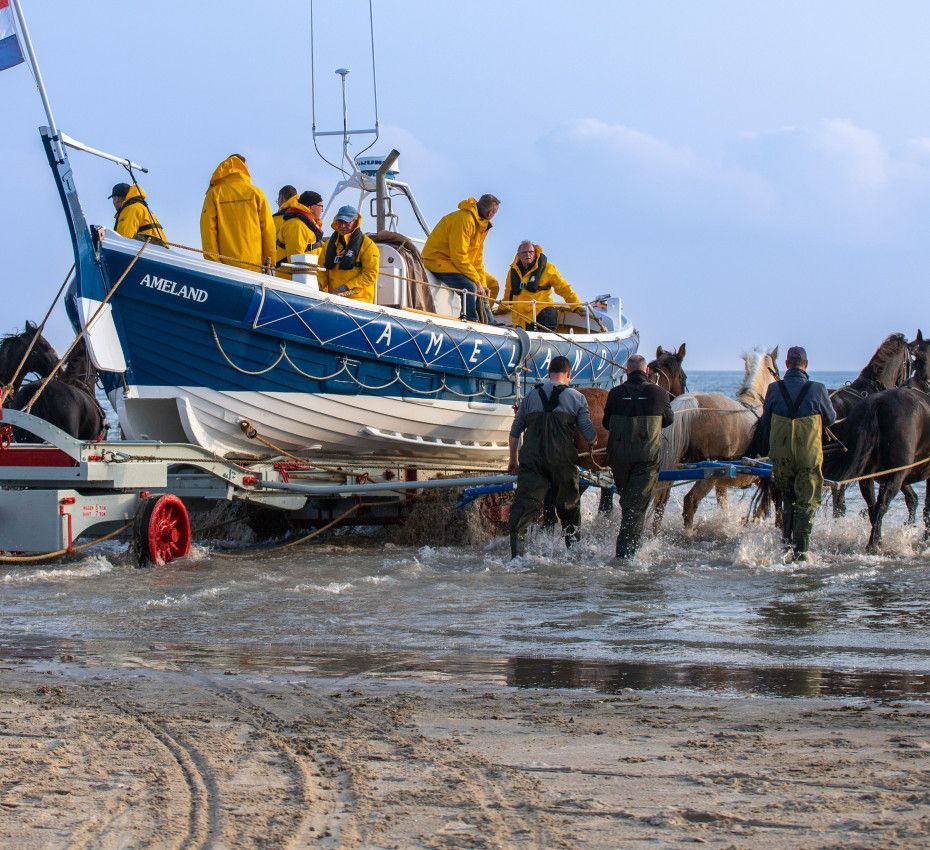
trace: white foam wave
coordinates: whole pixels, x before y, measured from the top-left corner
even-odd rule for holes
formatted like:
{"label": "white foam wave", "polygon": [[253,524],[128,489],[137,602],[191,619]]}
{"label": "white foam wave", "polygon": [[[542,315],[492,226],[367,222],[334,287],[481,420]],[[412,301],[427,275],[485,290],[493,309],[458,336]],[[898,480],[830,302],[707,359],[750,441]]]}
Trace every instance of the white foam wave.
{"label": "white foam wave", "polygon": [[336,595],[340,594],[354,587],[353,582],[338,583],[340,582],[331,582],[325,585],[313,584],[299,584],[291,589],[295,592],[306,593],[306,592],[325,593]]}
{"label": "white foam wave", "polygon": [[145,602],[145,608],[163,608],[182,607],[193,603],[197,603],[207,599],[215,598],[226,593],[233,587],[234,582],[227,586],[219,586],[203,589],[190,594],[182,594],[178,596],[172,596],[167,594],[161,599],[150,599]]}
{"label": "white foam wave", "polygon": [[102,556],[94,556],[76,566],[57,569],[47,569],[25,568],[8,572],[3,575],[2,580],[4,584],[26,584],[40,582],[53,582],[96,577],[111,571],[115,568],[112,563]]}

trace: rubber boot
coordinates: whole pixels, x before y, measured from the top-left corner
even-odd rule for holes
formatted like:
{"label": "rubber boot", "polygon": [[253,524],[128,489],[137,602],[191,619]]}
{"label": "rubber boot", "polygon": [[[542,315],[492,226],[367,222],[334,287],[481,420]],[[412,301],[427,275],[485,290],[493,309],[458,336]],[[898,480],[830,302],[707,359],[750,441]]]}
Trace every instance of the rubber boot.
{"label": "rubber boot", "polygon": [[566,548],[570,549],[574,543],[580,542],[580,531],[573,526],[567,526],[564,531],[564,536]]}
{"label": "rubber boot", "polygon": [[794,508],[793,504],[784,503],[783,508],[783,513],[782,540],[784,551],[786,554],[792,550],[794,539]]}
{"label": "rubber boot", "polygon": [[511,559],[524,556],[525,548],[525,534],[521,534],[513,531],[510,536]]}
{"label": "rubber boot", "polygon": [[810,537],[809,533],[799,533],[794,534],[794,544],[795,560],[804,562],[812,560],[809,550]]}

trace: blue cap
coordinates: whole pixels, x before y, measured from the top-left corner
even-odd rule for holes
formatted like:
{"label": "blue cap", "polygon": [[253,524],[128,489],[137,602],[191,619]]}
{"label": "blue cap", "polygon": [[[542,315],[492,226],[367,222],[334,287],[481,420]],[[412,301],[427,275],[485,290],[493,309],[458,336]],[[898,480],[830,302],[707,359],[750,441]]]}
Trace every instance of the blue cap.
{"label": "blue cap", "polygon": [[336,214],[335,221],[352,222],[357,218],[358,214],[357,210],[352,205],[345,205],[340,207]]}

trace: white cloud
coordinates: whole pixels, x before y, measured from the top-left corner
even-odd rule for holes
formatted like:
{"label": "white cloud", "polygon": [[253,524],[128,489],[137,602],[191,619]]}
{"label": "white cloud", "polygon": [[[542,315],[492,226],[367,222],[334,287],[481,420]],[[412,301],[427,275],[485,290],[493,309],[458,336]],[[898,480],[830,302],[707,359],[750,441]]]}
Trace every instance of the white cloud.
{"label": "white cloud", "polygon": [[889,161],[888,154],[880,138],[874,132],[858,127],[847,119],[826,119],[808,135],[813,149],[826,155],[840,170],[849,188],[869,191],[884,190],[889,184]]}
{"label": "white cloud", "polygon": [[572,140],[582,143],[597,143],[607,147],[617,154],[636,159],[641,163],[665,169],[674,169],[680,171],[701,171],[701,164],[688,148],[677,147],[644,132],[620,124],[610,124],[594,118],[585,118],[569,127],[567,135]]}

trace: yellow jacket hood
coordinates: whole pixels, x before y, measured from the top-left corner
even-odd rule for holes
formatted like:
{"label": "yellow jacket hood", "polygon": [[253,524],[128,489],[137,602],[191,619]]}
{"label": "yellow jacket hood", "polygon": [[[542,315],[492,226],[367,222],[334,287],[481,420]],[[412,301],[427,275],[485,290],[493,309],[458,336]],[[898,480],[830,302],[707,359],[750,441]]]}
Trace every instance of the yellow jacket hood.
{"label": "yellow jacket hood", "polygon": [[145,199],[146,195],[143,189],[136,184],[132,184],[125,196],[124,201],[125,202],[137,197]]}
{"label": "yellow jacket hood", "polygon": [[233,176],[238,176],[245,180],[250,182],[250,175],[246,163],[237,156],[230,156],[221,162],[212,174],[210,181],[211,186],[215,185],[224,179]]}

